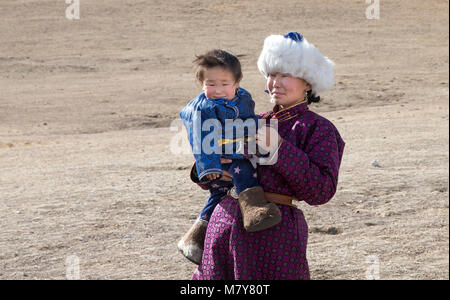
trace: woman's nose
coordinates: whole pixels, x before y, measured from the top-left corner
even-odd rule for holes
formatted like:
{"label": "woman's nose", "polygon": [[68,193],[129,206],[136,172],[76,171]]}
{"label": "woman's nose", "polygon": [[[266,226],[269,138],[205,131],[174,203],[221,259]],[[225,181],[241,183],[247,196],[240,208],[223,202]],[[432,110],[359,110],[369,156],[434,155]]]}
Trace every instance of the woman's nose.
{"label": "woman's nose", "polygon": [[277,77],[274,77],[273,80],[273,86],[276,87],[280,87],[280,79],[277,75]]}

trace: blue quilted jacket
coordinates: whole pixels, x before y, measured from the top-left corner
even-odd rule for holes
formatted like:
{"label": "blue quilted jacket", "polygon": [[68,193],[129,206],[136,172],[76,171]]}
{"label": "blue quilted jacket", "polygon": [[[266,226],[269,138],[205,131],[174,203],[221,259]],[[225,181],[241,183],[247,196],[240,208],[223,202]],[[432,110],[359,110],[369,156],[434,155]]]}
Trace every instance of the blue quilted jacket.
{"label": "blue quilted jacket", "polygon": [[[222,169],[220,159],[221,157],[233,159],[244,159],[243,154],[236,153],[238,143],[235,141],[245,137],[250,133],[256,133],[256,128],[247,126],[254,123],[257,127],[257,118],[254,112],[255,104],[249,92],[241,88],[236,91],[236,95],[232,100],[224,99],[211,99],[206,97],[204,93],[200,94],[189,102],[180,112],[180,116],[187,131],[187,135],[193,151],[196,162],[198,176],[201,181],[206,174],[217,173],[222,174]],[[234,121],[234,129],[227,128],[225,120]],[[243,123],[250,120],[254,120],[254,122]],[[238,118],[244,122],[236,122]],[[242,126],[237,126],[240,124],[246,124]]]}

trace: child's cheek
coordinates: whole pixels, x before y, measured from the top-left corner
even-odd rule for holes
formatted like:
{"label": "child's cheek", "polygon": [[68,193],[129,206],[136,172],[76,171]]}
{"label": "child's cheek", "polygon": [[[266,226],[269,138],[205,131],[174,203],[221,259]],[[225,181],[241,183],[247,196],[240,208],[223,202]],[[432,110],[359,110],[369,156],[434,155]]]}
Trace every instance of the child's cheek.
{"label": "child's cheek", "polygon": [[214,94],[214,89],[210,87],[205,87],[204,90],[206,97],[210,98],[214,98],[213,97],[215,93]]}
{"label": "child's cheek", "polygon": [[227,89],[227,97],[228,99],[232,99],[234,98],[236,94],[236,89],[238,88],[232,87],[231,87]]}
{"label": "child's cheek", "polygon": [[210,91],[206,91],[206,93],[205,93],[208,98],[215,98],[214,95],[214,93]]}

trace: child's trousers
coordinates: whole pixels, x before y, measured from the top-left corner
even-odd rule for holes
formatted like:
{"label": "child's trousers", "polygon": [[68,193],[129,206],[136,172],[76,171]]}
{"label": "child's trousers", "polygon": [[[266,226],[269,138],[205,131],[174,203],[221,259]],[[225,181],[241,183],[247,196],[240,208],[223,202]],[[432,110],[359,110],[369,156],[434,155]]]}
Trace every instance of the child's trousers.
{"label": "child's trousers", "polygon": [[252,165],[247,159],[235,159],[231,163],[222,165],[223,169],[227,171],[233,175],[233,182],[228,182],[218,179],[211,181],[210,196],[206,205],[203,209],[200,215],[200,218],[209,222],[210,217],[216,206],[224,196],[228,193],[229,189],[235,186],[238,196],[243,191],[248,188],[259,186],[256,169]]}

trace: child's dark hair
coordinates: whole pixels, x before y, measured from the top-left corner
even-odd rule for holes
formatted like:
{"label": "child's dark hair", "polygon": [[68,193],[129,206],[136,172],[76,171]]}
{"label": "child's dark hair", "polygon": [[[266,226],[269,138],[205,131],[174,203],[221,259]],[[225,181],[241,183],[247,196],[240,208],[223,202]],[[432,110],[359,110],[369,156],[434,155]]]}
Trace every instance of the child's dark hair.
{"label": "child's dark hair", "polygon": [[313,95],[311,90],[310,90],[308,91],[307,92],[307,98],[308,104],[310,104],[314,102],[315,103],[319,102],[320,100],[320,96],[317,96]]}
{"label": "child's dark hair", "polygon": [[215,49],[210,51],[203,55],[197,56],[193,62],[196,68],[196,77],[199,82],[204,82],[204,73],[205,69],[213,68],[219,66],[226,70],[230,71],[233,75],[236,82],[240,81],[243,76],[239,59],[234,55],[226,51],[218,49]]}

